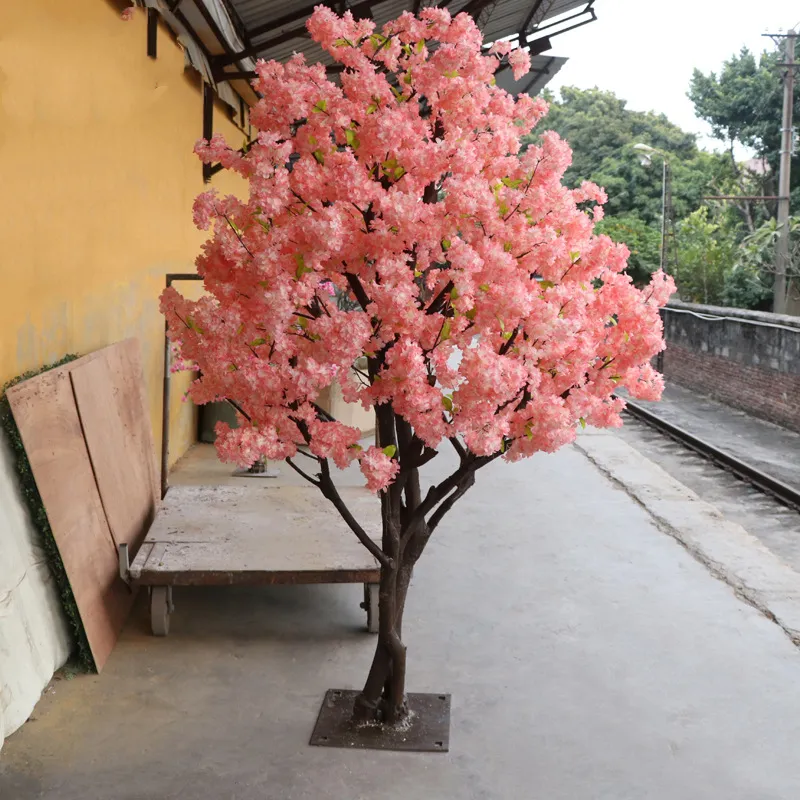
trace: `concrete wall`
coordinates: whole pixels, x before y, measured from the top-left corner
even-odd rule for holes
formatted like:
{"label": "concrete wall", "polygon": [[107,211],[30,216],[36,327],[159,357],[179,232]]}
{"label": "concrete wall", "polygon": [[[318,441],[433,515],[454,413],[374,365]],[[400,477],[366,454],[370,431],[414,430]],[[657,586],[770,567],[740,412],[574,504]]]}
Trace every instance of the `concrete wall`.
{"label": "concrete wall", "polygon": [[[119,18],[123,4],[97,0],[30,0],[0,3],[0,160],[3,178],[0,199],[0,383],[70,352],[85,353],[132,335],[142,341],[145,375],[156,446],[160,438],[163,322],[156,302],[167,272],[189,272],[204,236],[191,222],[191,201],[203,188],[201,166],[191,150],[202,131],[202,91],[197,75],[184,69],[183,53],[165,29],[159,31],[157,60],[147,58],[145,13],[138,9],[130,23]],[[67,656],[65,633],[50,579],[19,499],[15,479],[4,456],[0,458],[0,741],[24,721],[53,671]],[[180,401],[186,380],[178,376],[173,385],[171,458],[174,462],[195,438],[193,408]],[[219,108],[214,127],[238,145],[243,135]],[[222,173],[214,179],[222,191],[236,191],[241,185]]]}
{"label": "concrete wall", "polygon": [[800,318],[761,312],[684,303],[673,300],[663,311],[667,348],[664,354],[663,370],[667,379],[697,390],[760,417],[800,432]]}

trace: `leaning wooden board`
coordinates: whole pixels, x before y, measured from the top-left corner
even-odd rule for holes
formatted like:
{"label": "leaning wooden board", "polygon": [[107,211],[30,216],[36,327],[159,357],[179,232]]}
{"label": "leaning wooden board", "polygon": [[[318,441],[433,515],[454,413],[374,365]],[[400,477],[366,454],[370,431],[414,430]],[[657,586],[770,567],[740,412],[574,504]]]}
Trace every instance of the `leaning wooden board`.
{"label": "leaning wooden board", "polygon": [[76,603],[97,670],[101,670],[112,650],[132,603],[133,596],[118,576],[116,547],[110,531],[97,487],[74,398],[69,369],[61,367],[19,384],[8,391],[8,397]]}
{"label": "leaning wooden board", "polygon": [[160,484],[156,464],[153,438],[147,411],[140,351],[137,339],[129,339],[98,352],[97,357],[72,369],[70,375],[86,442],[106,516],[116,546],[125,543],[134,551],[138,548],[154,518],[160,499]]}
{"label": "leaning wooden board", "polygon": [[8,397],[79,612],[97,670],[102,670],[133,603],[134,595],[119,576],[117,543],[124,542],[136,547],[141,542],[154,513],[158,498],[153,445],[145,399],[138,341],[128,339],[23,382],[8,390]]}
{"label": "leaning wooden board", "polygon": [[[354,583],[376,586],[379,580],[379,565],[316,488],[303,486],[269,486],[249,481],[241,486],[174,486],[170,488],[153,525],[129,570],[130,579],[135,583],[160,588],[183,585]],[[380,505],[374,496],[361,487],[340,490],[345,502],[373,539],[380,541]],[[165,621],[158,617],[171,611],[171,599],[165,593],[153,591],[150,610],[154,633],[166,633]],[[376,600],[367,596],[367,603]]]}

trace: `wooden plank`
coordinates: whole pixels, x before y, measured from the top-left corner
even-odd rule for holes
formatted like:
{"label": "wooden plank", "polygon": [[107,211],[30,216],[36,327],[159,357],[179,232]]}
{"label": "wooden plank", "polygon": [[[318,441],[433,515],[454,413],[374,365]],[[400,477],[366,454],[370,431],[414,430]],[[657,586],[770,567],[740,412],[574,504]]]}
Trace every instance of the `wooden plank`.
{"label": "wooden plank", "polygon": [[97,353],[40,375],[19,384],[8,391],[8,397],[75,599],[97,669],[101,670],[111,652],[135,597],[119,577],[116,549],[105,516],[86,447],[69,375],[70,369],[96,359]]}
{"label": "wooden plank", "polygon": [[[172,486],[145,542],[154,544],[154,549],[137,572],[137,580],[144,584],[174,583],[179,585],[200,584],[366,582],[377,580],[379,573],[377,562],[358,540],[326,499],[313,487],[291,486],[272,487],[250,483],[242,486]],[[342,490],[343,498],[374,540],[380,537],[380,508],[375,496],[360,488]],[[157,545],[165,546],[155,556]]]}
{"label": "wooden plank", "polygon": [[136,553],[154,517],[160,494],[152,432],[147,410],[139,344],[134,338],[103,348],[98,357],[72,369],[70,375],[86,442],[107,521],[116,545],[126,543]]}
{"label": "wooden plank", "polygon": [[205,570],[202,564],[219,565],[219,553],[213,546],[205,544],[192,544],[191,569],[187,565],[187,554],[170,545],[163,561],[157,566],[146,566],[137,581],[139,585],[211,586],[244,585],[291,585],[353,583],[379,583],[380,571],[375,565],[368,569],[280,570],[273,569],[263,570],[240,567],[234,570],[227,570],[217,565]]}
{"label": "wooden plank", "polygon": [[143,567],[152,551],[154,544],[149,542],[144,542],[140,548],[133,562],[130,566],[128,573],[131,579],[136,580],[140,575]]}

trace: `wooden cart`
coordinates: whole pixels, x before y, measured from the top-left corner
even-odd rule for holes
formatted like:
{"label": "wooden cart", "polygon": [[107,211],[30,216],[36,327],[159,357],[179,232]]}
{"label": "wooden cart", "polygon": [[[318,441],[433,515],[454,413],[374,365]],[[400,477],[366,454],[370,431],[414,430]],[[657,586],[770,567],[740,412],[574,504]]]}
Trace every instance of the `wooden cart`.
{"label": "wooden cart", "polygon": [[[152,634],[166,636],[173,607],[172,586],[187,586],[343,583],[363,583],[368,630],[375,634],[378,629],[378,599],[379,565],[316,488],[290,485],[274,486],[248,481],[244,485],[194,486],[171,486],[146,537],[131,564],[126,546],[120,546],[120,573],[131,584],[149,587]],[[364,528],[379,541],[378,502],[365,488],[342,488],[341,494],[357,518],[374,522]]]}

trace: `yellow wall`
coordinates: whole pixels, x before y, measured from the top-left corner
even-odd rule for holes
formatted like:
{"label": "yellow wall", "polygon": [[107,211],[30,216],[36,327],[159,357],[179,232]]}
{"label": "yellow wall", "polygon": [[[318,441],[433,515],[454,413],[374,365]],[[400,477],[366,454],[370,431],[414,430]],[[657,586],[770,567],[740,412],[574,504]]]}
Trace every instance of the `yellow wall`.
{"label": "yellow wall", "polygon": [[[147,58],[145,12],[138,8],[131,22],[121,21],[119,5],[103,0],[27,0],[23,2],[0,2],[0,369],[0,382],[72,352],[82,354],[131,335],[140,338],[156,446],[160,441],[163,322],[156,302],[167,272],[189,272],[205,235],[192,227],[192,199],[203,189],[201,166],[191,149],[202,132],[202,92],[195,72],[184,72],[184,55],[164,29],[159,30],[157,60]],[[183,375],[173,381],[171,461],[180,456],[195,438],[192,408],[179,399],[186,384]],[[215,129],[237,145],[243,136],[219,109],[215,113]],[[213,181],[222,192],[241,189],[234,176],[218,174]]]}

